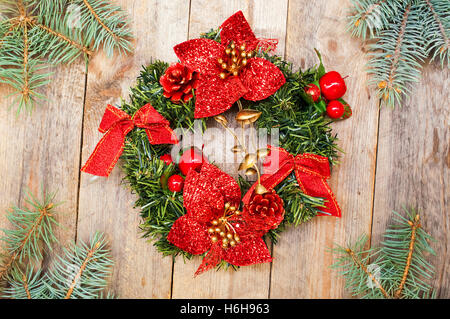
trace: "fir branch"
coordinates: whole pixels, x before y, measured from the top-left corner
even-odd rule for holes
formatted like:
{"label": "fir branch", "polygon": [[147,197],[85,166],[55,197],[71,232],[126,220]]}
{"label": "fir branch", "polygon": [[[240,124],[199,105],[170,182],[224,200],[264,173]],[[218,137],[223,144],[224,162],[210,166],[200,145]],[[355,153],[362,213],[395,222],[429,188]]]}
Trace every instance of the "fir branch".
{"label": "fir branch", "polygon": [[107,280],[110,276],[113,263],[110,256],[110,252],[104,235],[100,233],[95,233],[89,243],[81,243],[78,245],[73,244],[69,249],[64,249],[64,256],[58,256],[58,259],[50,270],[45,276],[44,281],[46,287],[50,298],[64,299],[93,298],[98,298],[102,292],[107,286]]}
{"label": "fir branch", "polygon": [[23,210],[15,206],[11,212],[7,217],[9,222],[15,226],[10,230],[3,230],[5,235],[0,239],[6,243],[6,247],[7,255],[3,264],[0,268],[0,280],[4,279],[10,270],[17,262],[21,263],[26,258],[36,261],[42,258],[41,246],[41,242],[44,242],[47,248],[51,250],[51,244],[56,241],[52,231],[52,227],[57,224],[54,218],[54,214],[53,210],[55,206],[53,202],[54,194],[44,195],[42,202],[36,200],[31,193],[27,193],[27,198],[26,202],[32,206],[32,210]]}
{"label": "fir branch", "polygon": [[8,277],[8,281],[9,287],[4,290],[2,297],[9,299],[39,299],[46,298],[46,288],[43,282],[42,277],[42,273],[40,270],[34,271],[33,266],[28,266],[25,272],[18,267],[14,268],[11,273]]}
{"label": "fir branch", "polygon": [[401,282],[396,292],[395,291],[395,296],[396,298],[400,298],[404,286],[408,277],[408,275],[411,264],[414,248],[416,237],[416,233],[417,229],[421,226],[419,222],[419,215],[416,215],[413,222],[409,221],[408,222],[408,223],[411,227],[412,231],[411,232],[409,250]]}
{"label": "fir branch", "polygon": [[449,54],[450,46],[449,35],[448,35],[450,27],[450,17],[448,13],[449,9],[447,0],[425,0],[428,8],[432,15],[425,15],[424,23],[427,28],[427,38],[429,42],[427,54],[431,54],[434,49],[435,53],[432,57],[433,60],[437,55],[440,55],[442,67],[446,61],[449,65],[450,52]]}
{"label": "fir branch", "polygon": [[[411,93],[410,88],[411,84],[419,81],[421,73],[421,65],[427,56],[433,60],[439,55],[442,67],[450,62],[449,36],[450,32],[450,2],[446,0],[391,0],[387,1],[379,0],[352,0],[353,5],[348,16],[348,29],[353,35],[361,38],[369,47],[369,54],[368,73],[373,76],[369,83],[377,87],[378,96],[387,106],[401,105],[403,97],[407,96]],[[367,36],[375,41],[366,41]]]}
{"label": "fir branch", "polygon": [[[112,56],[115,49],[122,53],[131,51],[131,33],[127,25],[125,14],[119,7],[111,5],[108,0],[45,0],[3,0],[1,4],[2,8],[2,19],[0,26],[0,81],[13,87],[15,99],[12,104],[18,104],[17,112],[18,114],[24,109],[30,112],[38,100],[45,98],[43,94],[38,93],[38,89],[49,83],[50,73],[44,71],[48,64],[71,63],[81,55],[85,55],[86,61],[100,45],[104,45],[108,56]],[[72,5],[80,9],[80,28],[73,25],[71,11]]]}
{"label": "fir branch", "polygon": [[[434,273],[432,265],[426,261],[425,253],[435,254],[427,242],[433,239],[422,229],[419,216],[415,211],[406,211],[406,218],[394,212],[398,219],[396,224],[390,226],[384,235],[385,240],[381,249],[373,248],[367,250],[363,249],[368,243],[368,236],[363,236],[352,246],[342,247],[337,245],[332,251],[337,255],[337,260],[331,267],[339,270],[346,280],[346,288],[350,289],[353,295],[365,298],[376,298],[380,297],[388,299],[397,298],[429,298],[435,295],[427,280],[431,280]],[[379,274],[374,274],[369,268],[369,260],[375,268],[379,270]],[[367,280],[371,281],[377,289],[375,290],[367,284]]]}
{"label": "fir branch", "polygon": [[352,0],[353,7],[350,10],[347,28],[352,34],[354,36],[361,37],[364,41],[368,35],[371,38],[375,37],[379,32],[389,24],[389,17],[394,14],[395,14],[404,7],[404,1],[398,0]]}
{"label": "fir branch", "polygon": [[112,56],[114,50],[118,50],[123,53],[131,52],[132,48],[130,40],[132,38],[132,34],[128,28],[124,11],[119,6],[113,6],[109,1],[103,0],[74,0],[73,3],[81,7],[82,21],[87,43],[93,43],[92,48],[98,49],[102,43],[108,56]]}
{"label": "fir branch", "polygon": [[410,5],[403,10],[401,19],[396,20],[392,30],[384,30],[375,38],[377,42],[369,47],[372,58],[369,62],[369,73],[373,75],[370,84],[376,84],[378,88],[378,96],[388,105],[393,107],[397,104],[401,104],[402,94],[410,92],[409,85],[413,82],[419,82],[421,63],[425,57],[424,44],[422,30],[420,23],[421,15],[419,5]]}
{"label": "fir branch", "polygon": [[[67,43],[71,46],[76,48],[80,51],[87,55],[92,55],[93,51],[89,50],[89,48],[83,45],[72,40],[63,34],[54,30],[49,27],[39,23],[34,23],[34,25],[51,35],[56,37]],[[59,61],[57,62],[61,62],[63,61]]]}
{"label": "fir branch", "polygon": [[70,298],[73,293],[74,289],[78,283],[85,270],[88,265],[92,260],[95,254],[98,250],[100,247],[101,243],[97,242],[94,246],[94,247],[89,250],[83,262],[76,275],[73,279],[64,299],[70,299]]}
{"label": "fir branch", "polygon": [[382,286],[380,282],[378,281],[373,273],[369,271],[365,264],[358,258],[353,250],[349,248],[346,248],[345,250],[352,260],[355,266],[356,267],[362,269],[364,272],[386,298],[390,298],[386,291]]}

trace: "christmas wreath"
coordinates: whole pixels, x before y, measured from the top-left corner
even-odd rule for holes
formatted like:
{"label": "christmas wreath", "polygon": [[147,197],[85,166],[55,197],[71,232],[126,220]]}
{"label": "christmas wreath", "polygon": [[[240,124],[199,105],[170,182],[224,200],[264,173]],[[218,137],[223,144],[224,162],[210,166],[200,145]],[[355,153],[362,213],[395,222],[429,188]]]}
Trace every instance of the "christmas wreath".
{"label": "christmas wreath", "polygon": [[[157,249],[165,255],[182,255],[189,258],[195,255],[204,255],[203,261],[196,274],[224,265],[243,266],[272,261],[271,256],[265,242],[268,236],[274,243],[286,225],[298,225],[320,215],[340,217],[341,212],[335,197],[327,183],[332,165],[336,163],[338,148],[330,127],[331,119],[348,118],[352,110],[342,98],[346,91],[345,81],[337,72],[326,72],[318,52],[320,64],[305,71],[293,71],[291,64],[270,52],[276,48],[277,40],[256,38],[242,12],[237,12],[223,23],[218,30],[211,30],[199,38],[181,43],[174,48],[180,62],[170,65],[161,61],[155,61],[143,69],[135,87],[131,89],[130,101],[122,103],[121,109],[108,105],[99,127],[100,132],[105,133],[81,171],[100,176],[108,176],[119,158],[122,158],[127,181],[138,197],[135,205],[141,209],[143,236],[153,239]],[[243,158],[238,168],[246,174],[237,181],[210,162],[200,148],[190,146],[179,149],[185,133],[207,129],[208,118],[213,118],[234,137],[235,144],[232,151]],[[252,128],[266,129],[268,133],[278,132],[279,145],[270,144],[252,151],[245,141],[235,134],[223,113],[234,105],[240,108],[235,119],[242,130]],[[250,182],[252,176],[258,176],[255,183]]]}

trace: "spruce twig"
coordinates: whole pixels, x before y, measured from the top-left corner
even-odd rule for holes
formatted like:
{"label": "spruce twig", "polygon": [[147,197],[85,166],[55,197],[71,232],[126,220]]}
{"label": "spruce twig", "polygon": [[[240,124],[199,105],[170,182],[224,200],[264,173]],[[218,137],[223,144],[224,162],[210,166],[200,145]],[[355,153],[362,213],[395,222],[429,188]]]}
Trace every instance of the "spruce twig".
{"label": "spruce twig", "polygon": [[40,243],[42,241],[46,242],[47,247],[51,249],[51,243],[57,241],[52,232],[52,227],[56,222],[53,217],[52,210],[55,205],[52,200],[55,195],[45,196],[43,204],[37,202],[29,192],[27,202],[31,204],[37,211],[25,210],[15,207],[12,212],[8,215],[8,219],[15,227],[15,229],[9,230],[2,230],[6,235],[0,239],[6,243],[6,252],[7,250],[6,260],[0,268],[0,281],[4,279],[16,262],[22,262],[26,257],[35,260],[42,258]]}
{"label": "spruce twig", "polygon": [[[432,279],[434,272],[433,266],[425,259],[425,253],[435,254],[429,245],[428,241],[433,240],[422,228],[419,215],[413,211],[406,211],[406,218],[394,212],[397,217],[398,224],[391,225],[386,231],[382,249],[374,248],[363,250],[368,243],[367,236],[363,236],[353,245],[346,247],[337,246],[331,250],[337,255],[337,260],[331,267],[337,269],[346,278],[346,288],[350,289],[354,296],[360,296],[364,298],[383,298],[387,299],[412,298],[427,298],[434,297],[433,289],[427,281]],[[375,274],[368,267],[374,267],[379,270],[379,274]],[[369,279],[375,286],[371,287],[366,282]]]}
{"label": "spruce twig", "polygon": [[[77,245],[73,244],[69,249],[64,249],[65,257],[56,256],[57,261],[53,263],[51,269],[44,274],[40,269],[35,269],[34,265],[42,263],[44,248],[52,249],[52,244],[57,241],[53,233],[53,225],[57,225],[54,216],[54,194],[43,196],[43,201],[38,201],[31,193],[27,193],[27,202],[33,207],[29,209],[22,209],[14,207],[7,217],[12,225],[12,229],[3,230],[4,234],[1,240],[5,242],[5,257],[0,269],[0,282],[5,282],[6,286],[1,297],[16,299],[79,298],[103,298],[103,292],[107,285],[107,280],[111,273],[112,262],[104,235],[97,232],[91,239],[89,244],[81,243]],[[113,295],[108,292],[105,297],[109,298]]]}
{"label": "spruce twig", "polygon": [[371,272],[368,269],[360,259],[358,258],[353,250],[349,248],[345,248],[347,249],[345,250],[351,258],[355,265],[357,267],[363,270],[364,272],[370,279],[381,292],[388,300],[389,296],[386,291],[382,286],[380,282],[376,279],[375,275]]}
{"label": "spruce twig", "polygon": [[411,93],[410,85],[419,81],[421,74],[421,67],[426,58],[430,57],[431,61],[439,55],[443,68],[445,63],[449,64],[450,55],[449,51],[450,17],[448,13],[450,9],[450,2],[446,0],[391,0],[387,1],[377,0],[352,0],[353,5],[349,15],[348,29],[353,35],[361,38],[369,46],[368,54],[371,58],[368,65],[368,72],[373,77],[368,83],[377,87],[379,97],[386,106],[402,105],[402,99]]}
{"label": "spruce twig", "polygon": [[[12,102],[18,104],[17,110],[18,114],[24,109],[30,112],[37,101],[46,97],[38,92],[38,89],[49,83],[49,74],[42,71],[50,66],[62,63],[70,63],[83,54],[87,62],[93,52],[103,46],[110,57],[116,50],[123,54],[131,51],[131,33],[126,22],[126,16],[120,7],[111,5],[108,0],[2,0],[2,19],[0,23],[0,81],[14,88],[16,99]],[[72,25],[71,5],[80,8],[79,26]]]}
{"label": "spruce twig", "polygon": [[408,277],[409,270],[410,268],[413,255],[417,229],[421,226],[419,222],[419,215],[415,215],[414,222],[408,221],[408,223],[411,227],[412,231],[411,232],[409,250],[408,255],[403,273],[403,276],[400,284],[396,292],[395,293],[395,298],[400,298],[405,284]]}

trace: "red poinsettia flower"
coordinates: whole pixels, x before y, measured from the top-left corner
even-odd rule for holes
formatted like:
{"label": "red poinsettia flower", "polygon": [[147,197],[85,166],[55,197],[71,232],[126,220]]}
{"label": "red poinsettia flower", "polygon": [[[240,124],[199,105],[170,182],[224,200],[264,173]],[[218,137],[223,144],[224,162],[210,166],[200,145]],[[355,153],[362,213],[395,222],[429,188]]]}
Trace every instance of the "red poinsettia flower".
{"label": "red poinsettia flower", "polygon": [[175,221],[168,236],[170,242],[183,250],[194,255],[198,255],[208,252],[197,271],[196,275],[213,268],[222,260],[237,266],[244,266],[272,261],[271,254],[261,237],[252,230],[251,225],[244,220],[237,209],[241,199],[241,194],[239,186],[233,178],[211,164],[205,162],[199,172],[191,169],[186,177],[183,195],[184,205],[188,213]]}
{"label": "red poinsettia flower", "polygon": [[175,52],[182,63],[199,72],[200,76],[196,94],[195,118],[209,117],[225,112],[241,97],[248,100],[256,101],[264,99],[275,93],[285,82],[284,75],[275,65],[263,58],[255,57],[255,51],[261,42],[263,47],[265,42],[256,38],[242,12],[239,11],[226,20],[220,28],[221,43],[208,39],[195,39],[184,42],[174,47]]}

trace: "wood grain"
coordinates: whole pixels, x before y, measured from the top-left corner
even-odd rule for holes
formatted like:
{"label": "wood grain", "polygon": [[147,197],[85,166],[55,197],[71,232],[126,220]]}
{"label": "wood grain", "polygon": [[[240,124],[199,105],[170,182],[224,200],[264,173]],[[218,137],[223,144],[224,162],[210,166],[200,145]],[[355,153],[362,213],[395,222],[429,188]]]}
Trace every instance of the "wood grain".
{"label": "wood grain", "polygon": [[318,1],[310,2],[291,0],[289,6],[286,51],[286,59],[302,69],[310,67],[318,62],[313,49],[317,48],[322,54],[327,71],[335,70],[350,77],[346,80],[348,88],[345,98],[353,108],[353,117],[348,120],[334,123],[333,128],[338,135],[340,147],[346,152],[340,158],[341,164],[333,169],[330,185],[335,194],[342,209],[342,218],[318,217],[311,222],[296,228],[291,228],[283,234],[279,243],[274,248],[274,260],[272,270],[270,298],[337,298],[345,296],[342,279],[329,269],[333,261],[332,255],[326,251],[334,242],[343,243],[353,240],[363,232],[370,232],[376,153],[378,114],[375,98],[369,95],[364,83],[367,78],[363,71],[366,61],[358,40],[352,39],[345,31],[345,15],[350,1]]}
{"label": "wood grain", "polygon": [[[112,289],[122,298],[170,298],[172,263],[170,258],[163,258],[146,240],[142,239],[138,228],[140,221],[138,210],[133,209],[134,196],[128,188],[121,184],[123,175],[119,162],[109,178],[96,178],[83,173],[81,179],[78,225],[78,238],[86,239],[96,230],[106,232],[110,240],[115,263]],[[111,61],[102,54],[96,55],[90,64],[85,104],[82,158],[84,163],[101,137],[97,129],[107,103],[120,106],[120,98],[128,95],[129,89],[139,74],[142,65],[148,64],[152,59],[157,58],[170,61],[174,59],[172,46],[187,39],[189,2],[183,0],[173,1],[116,1],[129,13],[136,42],[135,55],[118,57]]]}
{"label": "wood grain", "polygon": [[[211,271],[194,278],[193,275],[201,262],[201,258],[195,258],[194,260],[185,264],[180,259],[175,262],[173,280],[173,298],[268,298],[270,271],[270,264],[243,267],[236,272],[232,270],[215,272]],[[196,38],[201,33],[217,27],[227,18],[239,10],[243,12],[258,37],[277,38],[281,39],[278,49],[278,54],[283,54],[286,24],[287,1],[226,1],[205,1],[193,0],[191,4],[190,27],[189,38]],[[237,164],[227,164],[216,162],[219,166],[231,175],[236,176]],[[230,124],[234,122],[235,109],[231,109],[227,114]],[[214,127],[214,122],[209,124]]]}
{"label": "wood grain", "polygon": [[[31,115],[21,114],[17,119],[15,109],[8,110],[11,100],[1,102],[0,113],[0,208],[1,213],[0,226],[7,226],[4,221],[6,209],[13,205],[24,205],[24,191],[29,190],[38,195],[42,190],[49,192],[57,191],[56,202],[64,201],[58,208],[59,213],[57,219],[61,226],[57,229],[55,233],[61,244],[65,245],[74,240],[76,231],[76,215],[78,186],[79,152],[81,140],[81,129],[85,79],[85,65],[81,58],[71,65],[54,69],[55,72],[51,78],[51,83],[41,92],[47,96],[49,101],[38,103]],[[9,91],[9,88],[1,87],[1,96]],[[57,246],[55,253],[62,251]]]}
{"label": "wood grain", "polygon": [[448,106],[449,73],[448,69],[442,70],[437,63],[425,67],[421,81],[414,87],[412,96],[404,103],[403,107],[393,110],[385,108],[381,112],[375,195],[375,202],[372,245],[378,245],[387,226],[393,221],[391,211],[403,212],[403,206],[419,209],[423,227],[438,241],[431,246],[436,250],[437,256],[431,259],[436,268],[436,277],[433,284],[437,291],[437,296],[441,298],[450,298],[450,268],[449,264],[450,222],[450,112]]}

